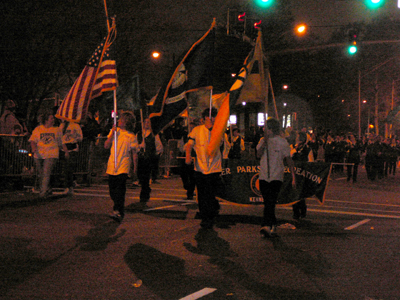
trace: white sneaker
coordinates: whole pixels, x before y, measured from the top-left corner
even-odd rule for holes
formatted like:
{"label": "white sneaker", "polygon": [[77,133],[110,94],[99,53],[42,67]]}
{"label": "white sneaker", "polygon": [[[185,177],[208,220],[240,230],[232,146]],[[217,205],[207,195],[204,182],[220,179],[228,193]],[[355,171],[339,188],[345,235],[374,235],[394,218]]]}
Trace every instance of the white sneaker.
{"label": "white sneaker", "polygon": [[271,227],[269,226],[265,226],[260,229],[260,234],[264,237],[271,237]]}
{"label": "white sneaker", "polygon": [[265,226],[260,229],[260,233],[262,236],[267,238],[272,237],[276,237],[277,235],[277,229],[276,225],[272,225],[274,226]]}

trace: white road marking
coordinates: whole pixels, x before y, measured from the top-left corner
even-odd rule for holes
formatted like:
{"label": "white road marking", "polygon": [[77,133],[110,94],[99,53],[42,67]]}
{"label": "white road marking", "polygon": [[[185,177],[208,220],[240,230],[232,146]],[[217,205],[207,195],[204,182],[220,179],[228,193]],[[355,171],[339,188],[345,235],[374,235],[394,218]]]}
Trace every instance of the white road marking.
{"label": "white road marking", "polygon": [[148,211],[161,210],[163,209],[175,207],[189,205],[193,203],[182,203],[184,204],[180,204],[165,206],[159,207],[142,210],[144,211]]}
{"label": "white road marking", "polygon": [[205,288],[201,290],[185,297],[180,299],[181,300],[193,300],[198,299],[213,292],[217,290],[214,288]]}
{"label": "white road marking", "polygon": [[[327,213],[347,215],[354,215],[368,217],[373,217],[393,219],[400,219],[400,216],[397,211],[393,212],[388,211],[387,214],[374,213],[356,212],[341,211],[337,210],[321,209],[314,209],[310,208],[310,204],[308,211],[318,212],[323,213]],[[398,205],[388,204],[367,203],[361,202],[362,203],[344,201],[336,200],[327,200],[324,202],[336,202],[358,204],[372,205],[379,206],[394,207],[398,207]],[[82,196],[89,196],[109,198],[109,195],[105,193],[104,194],[84,193],[80,192],[80,190],[76,190],[75,195]],[[172,198],[162,197],[151,197],[150,201],[155,200],[179,202],[182,200],[177,200],[176,197]],[[129,191],[127,194],[127,199],[137,200],[140,198],[137,196],[129,196]],[[236,205],[236,203],[231,203],[224,201],[219,203],[222,205]],[[289,210],[293,209],[290,207],[277,207],[277,209]],[[188,203],[194,203],[197,201],[190,202],[190,200],[184,200],[182,201]],[[334,207],[332,206],[324,206],[318,205],[318,207]],[[367,209],[354,208],[354,209],[365,210]],[[86,189],[83,191],[90,191],[90,189]],[[248,205],[253,207],[257,205],[255,205]],[[379,210],[380,213],[385,211]],[[396,214],[391,216],[390,213]],[[182,198],[186,196],[183,194]],[[377,212],[377,210],[372,210]],[[92,190],[95,191],[99,190]]]}
{"label": "white road marking", "polygon": [[361,221],[346,228],[344,229],[347,230],[351,230],[371,221],[370,219],[365,219]]}
{"label": "white road marking", "polygon": [[[389,218],[390,219],[400,219],[400,215],[387,215],[379,214],[365,213],[353,212],[339,211],[331,210],[311,209],[307,209],[307,211],[326,213],[338,214],[349,215],[353,215],[369,217]],[[292,210],[292,208],[285,207],[281,207],[277,209]]]}

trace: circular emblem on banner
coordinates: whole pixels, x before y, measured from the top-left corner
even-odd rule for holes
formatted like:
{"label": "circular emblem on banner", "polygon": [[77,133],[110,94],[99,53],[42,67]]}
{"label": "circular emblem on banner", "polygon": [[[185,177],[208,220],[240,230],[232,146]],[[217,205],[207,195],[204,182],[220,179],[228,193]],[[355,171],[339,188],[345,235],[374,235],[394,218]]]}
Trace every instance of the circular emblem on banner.
{"label": "circular emblem on banner", "polygon": [[251,189],[253,192],[255,194],[260,197],[262,196],[261,191],[260,193],[259,180],[259,173],[256,173],[251,179],[250,186],[251,184]]}
{"label": "circular emblem on banner", "polygon": [[173,79],[171,86],[172,89],[175,89],[181,86],[186,82],[187,78],[186,69],[184,64],[181,64],[178,71]]}

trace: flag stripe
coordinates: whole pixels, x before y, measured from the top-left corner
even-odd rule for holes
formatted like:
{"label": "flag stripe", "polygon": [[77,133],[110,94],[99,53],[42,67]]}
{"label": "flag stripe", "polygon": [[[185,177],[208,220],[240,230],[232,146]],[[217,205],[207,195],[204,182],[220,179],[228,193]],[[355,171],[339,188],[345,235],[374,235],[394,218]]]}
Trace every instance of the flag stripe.
{"label": "flag stripe", "polygon": [[[59,110],[58,115],[63,116],[68,120],[72,121],[76,119],[81,113],[82,109],[78,109],[82,106],[83,102],[87,102],[89,98],[89,93],[94,82],[95,68],[86,66],[76,81],[65,99],[62,103]],[[79,99],[79,102],[74,100]]]}
{"label": "flag stripe", "polygon": [[117,77],[115,61],[109,60],[105,60],[107,61],[103,61],[99,71],[98,74],[95,85],[94,85],[92,94],[91,98],[95,98],[101,95],[103,92],[112,90],[116,88],[117,81]]}

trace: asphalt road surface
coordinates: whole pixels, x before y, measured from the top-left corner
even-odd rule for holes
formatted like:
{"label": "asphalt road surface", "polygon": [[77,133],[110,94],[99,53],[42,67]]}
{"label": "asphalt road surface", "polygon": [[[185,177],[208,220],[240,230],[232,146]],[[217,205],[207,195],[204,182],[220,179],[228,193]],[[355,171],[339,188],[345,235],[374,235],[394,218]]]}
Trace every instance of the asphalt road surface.
{"label": "asphalt road surface", "polygon": [[197,208],[195,201],[187,201],[179,177],[162,178],[159,184],[152,184],[151,201],[145,206],[138,204],[140,188],[128,189],[126,217],[120,225],[107,217],[112,208],[105,179],[89,187],[78,187],[73,197],[57,194],[46,200],[39,200],[35,194],[22,192],[0,194],[0,278],[0,299],[186,299],[233,299],[237,300],[286,299],[385,299],[400,299],[400,175],[368,183],[362,170],[358,182],[354,184],[337,175],[329,182],[324,205],[320,205],[316,199],[308,199],[308,217],[299,221],[292,220],[291,208],[277,208],[279,222],[278,237],[271,239],[261,238],[259,234],[262,205],[240,206],[222,201],[221,215],[214,230],[201,230],[196,216]]}

